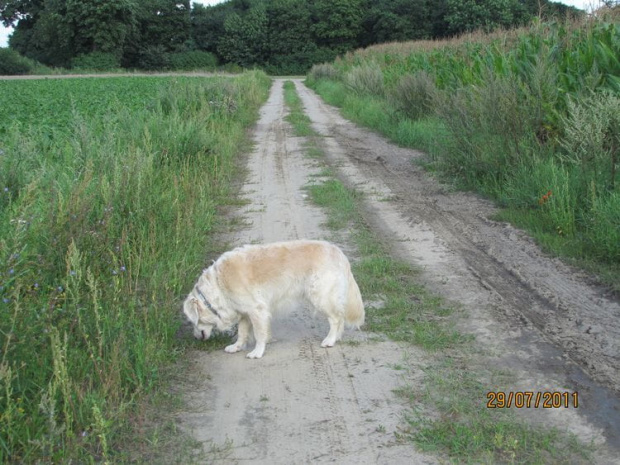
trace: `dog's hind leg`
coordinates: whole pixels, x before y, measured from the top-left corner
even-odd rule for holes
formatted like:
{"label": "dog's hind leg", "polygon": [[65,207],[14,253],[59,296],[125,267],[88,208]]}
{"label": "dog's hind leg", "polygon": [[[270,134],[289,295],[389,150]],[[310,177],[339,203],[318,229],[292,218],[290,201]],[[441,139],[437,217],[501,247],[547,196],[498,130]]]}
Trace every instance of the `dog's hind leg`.
{"label": "dog's hind leg", "polygon": [[226,347],[224,352],[230,353],[234,353],[244,349],[248,341],[249,335],[250,337],[251,324],[250,320],[246,317],[242,317],[238,325],[238,332],[237,339],[235,343]]}
{"label": "dog's hind leg", "polygon": [[318,283],[318,288],[323,290],[320,292],[315,292],[310,295],[310,301],[313,306],[327,317],[329,323],[330,329],[328,334],[322,342],[320,347],[333,347],[337,341],[342,337],[344,330],[344,308],[341,295],[342,286],[339,286],[333,282],[328,282]]}
{"label": "dog's hind leg", "polygon": [[268,312],[264,310],[264,307],[259,306],[256,310],[249,312],[249,317],[253,330],[254,336],[256,343],[254,350],[247,354],[247,357],[253,359],[262,357],[264,353],[266,345],[270,338],[270,316]]}
{"label": "dog's hind leg", "polygon": [[325,339],[321,342],[321,347],[333,347],[337,340],[341,339],[344,329],[344,318],[340,317],[329,316],[328,319],[330,327],[329,333]]}

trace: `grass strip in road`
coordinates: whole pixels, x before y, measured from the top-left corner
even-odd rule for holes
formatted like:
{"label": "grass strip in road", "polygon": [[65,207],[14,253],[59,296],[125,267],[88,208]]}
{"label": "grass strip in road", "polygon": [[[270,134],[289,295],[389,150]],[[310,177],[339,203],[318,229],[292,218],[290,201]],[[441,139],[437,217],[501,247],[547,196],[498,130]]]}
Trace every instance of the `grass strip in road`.
{"label": "grass strip in road", "polygon": [[[368,227],[363,217],[362,196],[334,177],[308,188],[313,201],[327,211],[329,227],[336,231],[346,231],[356,247],[359,257],[353,264],[353,271],[367,305],[366,330],[383,334],[393,340],[414,344],[428,351],[431,362],[426,372],[424,389],[409,387],[397,393],[409,401],[411,409],[406,417],[409,428],[401,433],[401,438],[413,441],[419,449],[446,454],[456,463],[588,463],[590,450],[572,436],[553,429],[530,425],[509,409],[486,409],[486,395],[490,386],[501,383],[498,374],[474,369],[468,358],[472,352],[472,337],[458,331],[455,326],[455,311],[416,282],[418,271],[408,263],[392,258],[386,244]],[[291,113],[287,116],[295,131],[301,126],[303,130],[295,134],[307,137],[305,149],[315,155],[322,152],[319,134],[313,131],[293,83],[285,82],[285,99]]]}

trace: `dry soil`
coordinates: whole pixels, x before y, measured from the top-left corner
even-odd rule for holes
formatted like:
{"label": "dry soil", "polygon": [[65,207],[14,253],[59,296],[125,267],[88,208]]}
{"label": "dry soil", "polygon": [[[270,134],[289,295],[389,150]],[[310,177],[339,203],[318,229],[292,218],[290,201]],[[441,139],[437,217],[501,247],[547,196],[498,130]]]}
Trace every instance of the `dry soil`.
{"label": "dry soil", "polygon": [[[579,409],[524,409],[520,414],[573,433],[597,446],[597,463],[620,463],[620,303],[585,275],[542,253],[528,235],[507,224],[490,220],[496,208],[474,195],[449,191],[415,164],[423,154],[398,147],[342,118],[336,109],[325,104],[299,80],[294,81],[329,163],[345,183],[364,193],[364,217],[382,237],[395,255],[422,268],[421,278],[426,286],[462,310],[461,329],[476,336],[474,363],[514,373],[513,390],[579,392]],[[443,458],[418,452],[412,444],[397,440],[405,406],[392,390],[407,385],[420,386],[428,360],[421,349],[383,340],[363,331],[347,331],[342,342],[332,349],[319,348],[327,329],[327,323],[301,309],[272,322],[274,339],[261,360],[247,360],[243,353],[193,352],[190,377],[185,396],[192,411],[181,413],[178,424],[202,444],[207,456],[220,463],[285,464],[410,464],[437,463]],[[227,239],[234,245],[302,238],[331,239],[333,234],[324,226],[324,213],[307,200],[304,186],[321,180],[321,162],[305,157],[302,138],[295,137],[285,118],[287,111],[283,101],[283,80],[277,79],[254,131],[255,148],[247,159],[248,176],[241,195],[250,202],[236,214],[246,225]],[[345,252],[356,255],[350,244],[340,243]],[[480,399],[482,409],[487,399]]]}

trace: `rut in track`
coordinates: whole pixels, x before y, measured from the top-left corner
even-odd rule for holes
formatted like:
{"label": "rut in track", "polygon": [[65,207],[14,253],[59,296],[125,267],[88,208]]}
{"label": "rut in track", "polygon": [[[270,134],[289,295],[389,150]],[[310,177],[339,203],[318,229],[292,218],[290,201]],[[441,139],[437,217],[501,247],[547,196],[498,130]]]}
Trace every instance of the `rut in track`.
{"label": "rut in track", "polygon": [[[322,349],[319,344],[328,332],[327,322],[301,309],[272,322],[273,341],[261,360],[247,360],[243,353],[227,354],[223,352],[204,353],[196,352],[193,356],[191,389],[186,394],[187,403],[194,409],[181,415],[179,424],[203,445],[208,458],[212,449],[223,449],[221,463],[284,464],[364,464],[435,463],[435,459],[416,452],[412,445],[395,443],[395,435],[402,421],[403,406],[392,391],[406,382],[413,383],[416,373],[408,373],[406,381],[393,366],[407,359],[408,364],[422,356],[414,350],[391,342],[367,342],[367,334],[346,330],[343,340],[331,349]],[[282,81],[276,80],[255,130],[256,147],[248,160],[248,178],[241,195],[251,202],[239,213],[248,227],[236,232],[235,245],[257,242],[262,243],[293,239],[328,239],[332,235],[321,225],[326,219],[321,211],[307,202],[304,186],[319,179],[320,165],[304,156],[300,138],[293,137],[291,128],[284,120],[286,110],[283,101]],[[338,244],[347,252],[347,244]],[[353,340],[360,344],[346,344]]]}
{"label": "rut in track", "polygon": [[[527,235],[506,224],[489,220],[495,210],[491,204],[472,195],[449,192],[411,162],[422,155],[415,151],[399,148],[343,119],[336,109],[325,104],[298,79],[294,82],[329,162],[343,181],[364,194],[364,215],[369,224],[386,239],[395,255],[422,268],[421,278],[427,286],[463,310],[462,330],[475,335],[478,349],[472,363],[484,369],[509,370],[514,373],[513,391],[578,391],[581,405],[578,409],[530,409],[522,413],[532,420],[577,434],[583,441],[597,444],[597,463],[617,463],[620,456],[620,304],[562,262],[543,255]],[[206,452],[215,447],[228,449],[222,463],[296,464],[311,463],[368,464],[434,463],[438,458],[417,453],[413,445],[395,442],[403,407],[391,391],[404,384],[420,387],[428,359],[420,349],[388,342],[377,342],[363,332],[345,332],[344,342],[331,349],[319,348],[328,324],[300,310],[273,322],[274,339],[262,360],[249,361],[242,354],[194,353],[192,385],[185,395],[193,409],[180,417],[180,425],[202,443]],[[236,233],[233,245],[301,238],[326,239],[332,235],[321,226],[325,219],[321,211],[307,202],[303,186],[321,179],[319,163],[304,157],[301,138],[294,137],[288,124],[282,94],[282,80],[276,80],[255,131],[256,148],[248,158],[248,178],[242,193],[251,203],[240,213],[248,227]],[[404,373],[394,370],[393,366],[403,361],[411,369]],[[356,252],[344,243],[339,245],[353,258]]]}

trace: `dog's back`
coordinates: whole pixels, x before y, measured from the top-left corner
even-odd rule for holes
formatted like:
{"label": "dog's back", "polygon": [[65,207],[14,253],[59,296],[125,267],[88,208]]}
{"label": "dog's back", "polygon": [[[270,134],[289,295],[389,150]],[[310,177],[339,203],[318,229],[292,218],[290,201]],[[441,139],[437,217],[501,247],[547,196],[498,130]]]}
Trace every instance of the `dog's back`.
{"label": "dog's back", "polygon": [[232,296],[245,296],[260,300],[274,311],[279,305],[301,297],[310,299],[314,303],[330,290],[338,294],[339,299],[344,305],[343,311],[347,322],[355,326],[360,326],[364,321],[364,307],[359,289],[351,272],[348,260],[342,251],[335,245],[325,241],[305,240],[297,240],[260,245],[248,245],[237,248],[221,256],[215,263],[220,288]]}

